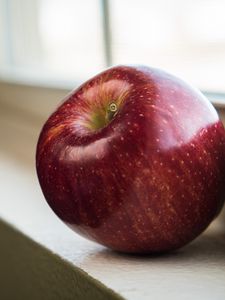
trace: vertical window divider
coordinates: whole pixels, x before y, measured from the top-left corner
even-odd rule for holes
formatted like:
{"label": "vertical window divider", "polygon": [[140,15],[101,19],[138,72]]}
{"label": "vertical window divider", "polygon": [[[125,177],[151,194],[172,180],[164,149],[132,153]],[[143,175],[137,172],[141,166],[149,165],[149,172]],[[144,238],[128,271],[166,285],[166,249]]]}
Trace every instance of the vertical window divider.
{"label": "vertical window divider", "polygon": [[105,57],[105,62],[107,67],[111,66],[113,62],[112,43],[112,35],[110,17],[110,7],[109,0],[99,0],[101,1],[102,15],[103,34],[104,49]]}

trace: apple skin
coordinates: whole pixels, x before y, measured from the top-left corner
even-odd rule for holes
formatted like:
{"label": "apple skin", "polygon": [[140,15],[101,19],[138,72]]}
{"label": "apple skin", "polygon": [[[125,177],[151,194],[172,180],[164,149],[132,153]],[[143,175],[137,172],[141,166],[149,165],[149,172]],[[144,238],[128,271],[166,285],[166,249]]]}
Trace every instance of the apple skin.
{"label": "apple skin", "polygon": [[[142,66],[116,66],[105,71],[93,78],[71,93],[49,118],[42,129],[37,146],[36,159],[37,173],[42,190],[47,202],[60,219],[76,232],[103,245],[122,252],[139,253],[155,253],[169,251],[183,246],[203,232],[220,211],[223,205],[225,194],[225,130],[215,110],[208,100],[198,91],[181,80],[161,70]],[[112,118],[104,121],[106,110],[112,102],[117,104],[118,110]]]}

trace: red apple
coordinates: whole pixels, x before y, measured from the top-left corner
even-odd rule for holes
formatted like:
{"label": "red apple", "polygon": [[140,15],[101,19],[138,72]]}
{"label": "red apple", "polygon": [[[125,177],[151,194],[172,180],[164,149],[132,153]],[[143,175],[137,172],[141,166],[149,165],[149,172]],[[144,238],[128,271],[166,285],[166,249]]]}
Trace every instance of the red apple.
{"label": "red apple", "polygon": [[37,146],[36,160],[37,172],[42,190],[47,201],[56,214],[73,230],[88,238],[113,249],[126,252],[142,253],[161,252],[179,248],[197,237],[209,224],[221,210],[225,194],[225,130],[214,108],[202,94],[181,80],[161,70],[145,67],[118,66],[109,69],[96,76],[71,93],[50,117],[42,129]]}

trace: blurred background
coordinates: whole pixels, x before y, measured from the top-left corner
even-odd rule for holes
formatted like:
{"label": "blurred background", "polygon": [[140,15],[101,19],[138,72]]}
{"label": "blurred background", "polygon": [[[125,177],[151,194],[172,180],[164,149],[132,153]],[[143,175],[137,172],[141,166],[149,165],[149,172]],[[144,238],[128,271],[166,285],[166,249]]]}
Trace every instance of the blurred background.
{"label": "blurred background", "polygon": [[4,78],[44,83],[44,85],[55,82],[73,87],[73,83],[83,81],[104,68],[114,64],[145,64],[162,68],[181,76],[201,89],[206,91],[225,92],[224,80],[225,76],[225,0],[159,0],[155,1],[151,0],[62,0],[0,0],[0,75]]}

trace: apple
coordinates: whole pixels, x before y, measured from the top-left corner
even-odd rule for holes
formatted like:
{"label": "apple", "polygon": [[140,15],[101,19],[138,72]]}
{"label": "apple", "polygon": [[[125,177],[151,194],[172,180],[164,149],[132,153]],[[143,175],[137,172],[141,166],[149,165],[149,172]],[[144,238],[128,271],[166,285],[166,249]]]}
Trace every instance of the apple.
{"label": "apple", "polygon": [[213,106],[200,92],[176,77],[158,69],[141,66],[117,66],[106,70],[88,81],[71,93],[49,118],[42,129],[37,146],[36,159],[37,172],[41,188],[48,203],[59,218],[75,231],[85,237],[115,250],[133,253],[153,253],[169,251],[183,246],[203,232],[220,211],[224,202],[225,190],[225,130]]}

